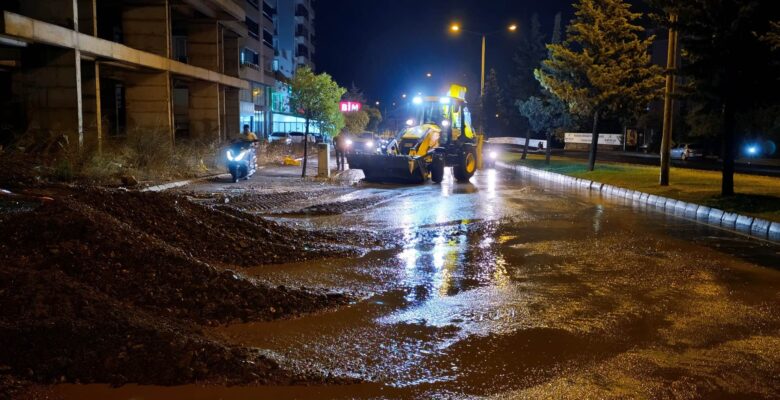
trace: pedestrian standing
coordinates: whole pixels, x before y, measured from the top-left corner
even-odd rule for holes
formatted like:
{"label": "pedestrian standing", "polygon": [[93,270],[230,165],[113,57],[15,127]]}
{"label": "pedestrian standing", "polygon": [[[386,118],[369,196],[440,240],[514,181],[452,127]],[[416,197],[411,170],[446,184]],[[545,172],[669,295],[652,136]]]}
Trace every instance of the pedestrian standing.
{"label": "pedestrian standing", "polygon": [[346,134],[343,129],[335,138],[334,136],[333,142],[337,164],[337,171],[341,171],[345,170],[345,155],[347,144],[347,139]]}

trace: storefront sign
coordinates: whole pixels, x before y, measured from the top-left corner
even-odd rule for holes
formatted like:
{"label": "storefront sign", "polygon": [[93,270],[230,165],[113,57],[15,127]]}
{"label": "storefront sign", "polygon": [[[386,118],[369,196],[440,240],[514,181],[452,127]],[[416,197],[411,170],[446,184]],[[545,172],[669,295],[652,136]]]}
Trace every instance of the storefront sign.
{"label": "storefront sign", "polygon": [[358,102],[344,101],[339,103],[341,113],[342,112],[353,112],[360,111],[362,107],[362,104]]}

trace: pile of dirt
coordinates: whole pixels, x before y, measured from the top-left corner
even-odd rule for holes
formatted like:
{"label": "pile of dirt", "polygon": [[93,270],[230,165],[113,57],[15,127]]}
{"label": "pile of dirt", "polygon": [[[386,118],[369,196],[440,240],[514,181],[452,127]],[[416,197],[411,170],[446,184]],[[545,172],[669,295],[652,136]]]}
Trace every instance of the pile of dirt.
{"label": "pile of dirt", "polygon": [[[226,207],[212,207],[193,203],[177,195],[164,193],[105,191],[91,191],[75,194],[72,200],[109,215],[121,222],[179,248],[204,261],[249,267],[270,264],[296,262],[327,257],[355,255],[357,250],[314,232],[294,229],[244,213],[225,212]],[[140,216],[137,210],[144,210]]]}
{"label": "pile of dirt", "polygon": [[224,344],[203,334],[197,326],[145,312],[111,297],[56,270],[40,271],[4,267],[0,272],[0,304],[4,311],[0,324],[0,361],[10,366],[17,375],[35,382],[79,382],[83,383],[104,382],[119,384],[134,382],[142,384],[174,385],[198,381],[233,384],[246,383],[266,383],[289,384],[299,381],[321,381],[325,379],[307,374],[298,374],[280,369],[277,363],[259,354],[255,350]]}
{"label": "pile of dirt", "polygon": [[167,384],[207,381],[235,383],[287,383],[321,378],[280,370],[274,362],[249,349],[227,345],[204,334],[203,326],[240,321],[269,320],[299,315],[350,302],[349,296],[300,288],[268,287],[228,268],[232,265],[257,265],[269,260],[276,262],[319,258],[343,254],[346,250],[326,242],[329,236],[317,237],[315,232],[301,232],[255,217],[195,204],[174,195],[86,189],[70,196],[62,196],[32,211],[0,214],[0,351],[0,365],[8,365],[15,375],[37,382],[94,382]]}

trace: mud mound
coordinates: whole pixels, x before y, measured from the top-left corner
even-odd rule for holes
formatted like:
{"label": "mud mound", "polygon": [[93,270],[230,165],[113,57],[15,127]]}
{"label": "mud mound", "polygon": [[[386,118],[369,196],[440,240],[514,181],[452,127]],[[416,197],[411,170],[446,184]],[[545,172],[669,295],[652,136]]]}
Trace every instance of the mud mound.
{"label": "mud mound", "polygon": [[[205,380],[242,383],[259,382],[289,383],[297,379],[320,379],[280,370],[275,363],[248,349],[226,345],[202,334],[202,326],[239,321],[271,320],[311,312],[349,302],[348,295],[262,285],[224,266],[236,257],[223,255],[232,251],[248,257],[254,250],[273,260],[297,260],[341,254],[339,248],[326,244],[303,244],[317,234],[287,228],[258,218],[196,205],[175,196],[89,190],[72,196],[62,196],[29,212],[0,213],[0,366],[8,365],[15,375],[38,382],[62,381],[173,384]],[[250,245],[236,250],[212,242],[228,239]]]}
{"label": "mud mound", "polygon": [[199,381],[226,383],[277,383],[288,384],[300,380],[319,380],[310,376],[299,376],[280,369],[276,363],[249,349],[225,345],[202,335],[198,329],[136,310],[89,287],[78,282],[59,271],[40,271],[3,268],[0,272],[0,305],[4,311],[0,325],[0,359],[19,375],[38,383],[67,382],[106,382],[116,384],[131,382],[146,384],[171,385]]}
{"label": "mud mound", "polygon": [[261,265],[294,262],[327,257],[351,255],[356,251],[336,243],[327,243],[328,239],[311,232],[289,228],[264,219],[250,218],[246,215],[228,214],[216,207],[196,204],[176,195],[163,193],[122,192],[95,190],[74,195],[74,199],[98,211],[104,212],[121,222],[179,248],[204,261],[251,267]]}
{"label": "mud mound", "polygon": [[[203,324],[224,323],[236,320],[265,320],[299,314],[346,301],[345,296],[268,287],[259,285],[232,271],[215,268],[189,255],[189,251],[176,247],[114,219],[109,215],[76,203],[57,203],[44,206],[30,215],[17,215],[3,222],[4,229],[0,234],[0,247],[5,255],[0,259],[8,266],[41,270],[58,270],[112,297],[170,316],[191,319]],[[194,238],[189,247],[205,245]]]}

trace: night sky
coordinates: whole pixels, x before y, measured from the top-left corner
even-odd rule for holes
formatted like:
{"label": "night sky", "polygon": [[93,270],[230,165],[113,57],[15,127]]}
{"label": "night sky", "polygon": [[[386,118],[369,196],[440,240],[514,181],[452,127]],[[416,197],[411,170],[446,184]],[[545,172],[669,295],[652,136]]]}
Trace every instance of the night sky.
{"label": "night sky", "polygon": [[[393,0],[377,1],[355,0],[317,0],[316,5],[316,50],[315,59],[317,71],[330,73],[340,85],[349,88],[352,82],[362,89],[369,102],[381,101],[384,106],[400,99],[402,93],[415,94],[419,92],[438,94],[451,82],[462,82],[468,85],[470,94],[478,93],[481,43],[480,37],[463,33],[456,37],[449,34],[448,28],[451,21],[458,20],[464,29],[476,31],[503,31],[487,38],[487,68],[495,67],[502,77],[512,69],[511,59],[519,38],[527,29],[532,13],[539,13],[543,31],[548,37],[552,29],[555,12],[563,12],[564,24],[572,15],[571,0],[502,0]],[[513,22],[519,25],[519,32],[511,34],[505,28]],[[429,79],[424,75],[430,71],[434,76]]]}

